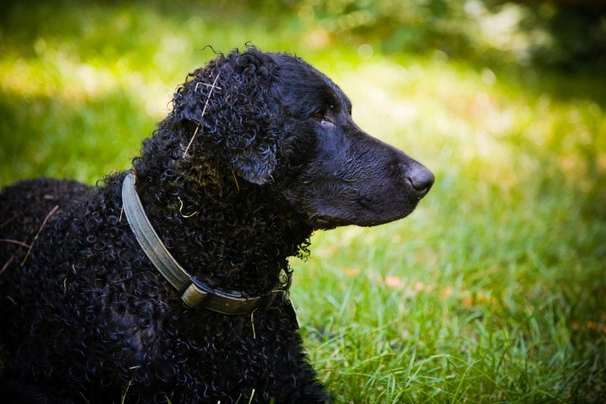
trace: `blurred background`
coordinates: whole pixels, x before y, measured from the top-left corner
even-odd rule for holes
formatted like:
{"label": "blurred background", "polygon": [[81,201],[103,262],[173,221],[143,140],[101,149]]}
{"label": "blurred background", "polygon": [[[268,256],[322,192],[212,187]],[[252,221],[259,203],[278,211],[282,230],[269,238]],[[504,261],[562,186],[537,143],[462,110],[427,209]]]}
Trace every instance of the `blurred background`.
{"label": "blurred background", "polygon": [[40,175],[75,179],[92,184],[112,170],[128,169],[142,142],[169,110],[171,95],[188,73],[214,57],[213,50],[224,52],[252,43],[263,50],[294,52],[331,77],[353,100],[353,117],[365,131],[399,147],[434,171],[437,184],[409,219],[374,228],[345,228],[315,235],[309,260],[291,262],[295,272],[293,295],[312,362],[338,402],[606,402],[606,0],[327,0],[165,1],[23,0],[5,2],[0,17],[0,188],[19,180]]}

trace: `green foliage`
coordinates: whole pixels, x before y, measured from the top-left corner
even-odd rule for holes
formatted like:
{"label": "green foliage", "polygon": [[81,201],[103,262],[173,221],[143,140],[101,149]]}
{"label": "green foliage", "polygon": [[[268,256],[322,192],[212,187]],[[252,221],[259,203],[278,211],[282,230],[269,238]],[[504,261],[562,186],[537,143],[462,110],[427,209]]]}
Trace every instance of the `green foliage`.
{"label": "green foliage", "polygon": [[[526,44],[524,51],[528,60],[538,64],[555,66],[571,71],[598,70],[606,69],[606,2],[602,0],[582,1],[568,1],[564,0],[548,1],[542,1],[516,0],[519,11],[519,18],[516,22],[515,29],[518,34],[524,35]],[[501,0],[483,0],[489,10],[493,13],[502,13],[504,9],[511,8],[512,3]]]}
{"label": "green foliage", "polygon": [[[606,1],[602,0],[541,0],[408,0],[404,1],[384,0],[304,0],[260,1],[250,0],[236,3],[272,15],[279,15],[291,19],[291,23],[315,28],[320,33],[329,38],[359,43],[368,43],[385,53],[412,52],[423,54],[430,53],[437,49],[452,57],[474,58],[480,60],[499,60],[506,56],[519,63],[555,66],[569,70],[603,70],[606,66]],[[234,2],[221,2],[222,6],[234,7]],[[297,15],[298,21],[294,22],[293,15]]]}
{"label": "green foliage", "polygon": [[[151,134],[155,123],[165,115],[172,92],[187,73],[214,56],[209,44],[222,52],[252,41],[264,50],[293,50],[332,77],[353,98],[355,119],[363,129],[407,151],[434,171],[438,182],[409,219],[374,228],[345,228],[314,235],[311,259],[291,262],[295,272],[292,296],[299,313],[303,335],[315,368],[339,403],[604,402],[606,392],[606,243],[606,79],[599,75],[569,75],[495,63],[453,61],[443,49],[422,55],[399,52],[385,44],[388,57],[374,44],[369,53],[336,39],[353,32],[383,35],[380,27],[363,24],[342,29],[332,15],[345,17],[362,8],[375,16],[391,2],[308,2],[315,7],[303,14],[298,7],[308,3],[280,3],[288,12],[279,18],[265,17],[232,2],[196,3],[183,1],[122,4],[66,1],[33,6],[23,2],[10,6],[0,25],[0,187],[36,175],[76,178],[92,184],[108,171],[128,168],[143,138]],[[408,6],[432,15],[440,4],[451,14],[452,2],[408,2]],[[260,11],[273,7],[269,2],[259,2]],[[493,39],[480,37],[477,47]]]}
{"label": "green foliage", "polygon": [[[464,12],[462,2],[451,2],[443,0],[382,1],[352,0],[326,1],[320,0],[302,1],[301,12],[308,13],[307,18],[316,19],[317,23],[336,36],[352,34],[362,38],[380,39],[383,45],[383,50],[389,52],[397,52],[405,49],[409,51],[423,51],[436,48],[444,48],[458,52],[469,46],[469,23]],[[443,40],[448,37],[448,41]]]}

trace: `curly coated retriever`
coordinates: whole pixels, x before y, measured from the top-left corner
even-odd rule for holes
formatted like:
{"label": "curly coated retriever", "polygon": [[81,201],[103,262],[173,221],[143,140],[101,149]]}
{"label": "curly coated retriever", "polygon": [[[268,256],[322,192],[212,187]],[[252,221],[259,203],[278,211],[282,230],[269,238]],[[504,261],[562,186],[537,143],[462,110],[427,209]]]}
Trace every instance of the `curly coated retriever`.
{"label": "curly coated retriever", "polygon": [[346,225],[372,226],[400,219],[410,214],[435,181],[431,172],[402,152],[366,134],[352,121],[350,101],[331,80],[296,56],[280,53],[263,53],[253,46],[218,57],[189,75],[173,96],[172,110],[145,142],[130,171],[110,174],[96,187],[49,179],[36,179],[9,186],[0,195],[0,326],[6,364],[0,384],[0,400],[5,403],[230,403],[239,402],[314,403],[331,401],[307,361],[288,294],[291,275],[287,257],[305,255],[312,231]]}

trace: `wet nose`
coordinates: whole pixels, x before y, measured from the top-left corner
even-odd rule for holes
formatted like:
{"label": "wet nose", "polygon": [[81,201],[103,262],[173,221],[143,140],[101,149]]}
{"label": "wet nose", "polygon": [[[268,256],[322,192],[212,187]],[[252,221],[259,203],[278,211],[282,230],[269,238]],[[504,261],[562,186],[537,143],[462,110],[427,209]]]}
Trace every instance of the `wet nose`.
{"label": "wet nose", "polygon": [[435,179],[433,173],[426,168],[419,164],[417,166],[416,164],[408,169],[406,176],[407,181],[409,182],[417,196],[420,199],[426,195],[429,191],[434,183]]}

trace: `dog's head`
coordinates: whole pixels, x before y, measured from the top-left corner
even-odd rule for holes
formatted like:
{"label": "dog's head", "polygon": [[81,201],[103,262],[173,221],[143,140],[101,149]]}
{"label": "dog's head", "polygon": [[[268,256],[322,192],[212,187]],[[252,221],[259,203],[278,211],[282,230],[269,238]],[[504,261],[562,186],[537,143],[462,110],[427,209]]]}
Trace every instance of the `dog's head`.
{"label": "dog's head", "polygon": [[404,153],[368,135],[355,124],[351,115],[351,101],[331,80],[299,58],[287,54],[262,52],[251,47],[243,52],[235,51],[212,61],[206,66],[195,71],[175,95],[172,118],[188,129],[184,131],[195,138],[186,148],[183,158],[194,158],[201,148],[208,149],[224,164],[224,169],[233,171],[236,175],[254,186],[271,187],[297,211],[305,214],[315,228],[329,228],[351,224],[369,226],[385,223],[404,217],[413,211],[420,199],[427,194],[435,179],[430,171]]}

